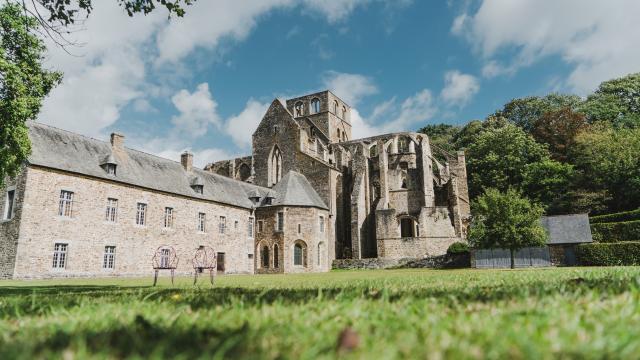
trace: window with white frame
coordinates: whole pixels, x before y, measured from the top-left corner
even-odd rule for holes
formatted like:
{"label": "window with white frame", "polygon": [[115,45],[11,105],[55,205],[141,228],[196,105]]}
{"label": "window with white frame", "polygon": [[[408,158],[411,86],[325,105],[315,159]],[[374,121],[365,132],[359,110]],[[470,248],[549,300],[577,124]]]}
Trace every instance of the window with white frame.
{"label": "window with white frame", "polygon": [[114,269],[115,263],[115,255],[116,247],[114,246],[105,246],[105,250],[103,258],[103,269]]}
{"label": "window with white frame", "polygon": [[70,191],[62,190],[60,194],[59,205],[59,210],[58,215],[64,217],[72,217],[73,213],[73,201],[74,193]]}
{"label": "window with white frame", "polygon": [[324,233],[325,227],[325,225],[324,216],[319,216],[319,229],[321,233]]}
{"label": "window with white frame", "polygon": [[164,228],[173,228],[174,217],[174,213],[173,208],[169,207],[165,207],[164,216]]}
{"label": "window with white frame", "polygon": [[284,212],[278,212],[277,215],[277,230],[280,231],[284,231]]}
{"label": "window with white frame", "polygon": [[258,233],[262,233],[264,225],[264,224],[262,220],[261,220],[259,221],[258,222]]}
{"label": "window with white frame", "polygon": [[206,214],[201,212],[199,214],[198,212],[198,217],[197,228],[199,232],[206,232]]}
{"label": "window with white frame", "polygon": [[64,243],[55,243],[54,247],[53,258],[53,262],[52,267],[55,269],[64,269],[66,265],[66,261],[67,255],[68,244]]}
{"label": "window with white frame", "polygon": [[249,238],[253,238],[254,236],[254,219],[253,217],[249,217],[248,222],[248,236]]}
{"label": "window with white frame", "polygon": [[15,195],[15,190],[9,190],[6,197],[4,211],[4,219],[7,220],[11,219],[13,216],[14,209]]}
{"label": "window with white frame", "polygon": [[144,226],[146,223],[146,216],[147,204],[143,203],[137,203],[136,221],[136,225]]}
{"label": "window with white frame", "polygon": [[220,216],[219,219],[219,232],[220,234],[224,234],[226,229],[226,217],[224,216]]}
{"label": "window with white frame", "polygon": [[117,210],[118,200],[114,198],[108,198],[107,201],[106,213],[106,217],[105,220],[109,222],[116,222],[117,216]]}

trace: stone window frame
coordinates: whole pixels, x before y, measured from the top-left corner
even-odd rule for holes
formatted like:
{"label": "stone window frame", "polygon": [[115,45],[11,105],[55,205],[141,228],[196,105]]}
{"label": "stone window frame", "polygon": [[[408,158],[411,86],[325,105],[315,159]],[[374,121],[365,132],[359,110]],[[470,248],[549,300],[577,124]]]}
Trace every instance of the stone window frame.
{"label": "stone window frame", "polygon": [[325,231],[325,219],[323,215],[319,215],[319,231],[320,233],[324,233]]}
{"label": "stone window frame", "polygon": [[116,223],[117,221],[118,205],[118,199],[113,197],[108,197],[107,199],[107,203],[105,215],[105,221],[109,223]]}
{"label": "stone window frame", "polygon": [[317,265],[319,268],[322,264],[322,255],[323,251],[325,248],[326,247],[324,242],[322,241],[318,243],[317,250]]}
{"label": "stone window frame", "polygon": [[[398,217],[398,223],[401,238],[409,238],[418,237],[419,235],[419,223],[414,217],[407,215],[402,215]],[[403,236],[403,220],[406,224],[407,219],[410,223],[411,236]]]}
{"label": "stone window frame", "polygon": [[60,189],[59,203],[58,212],[58,216],[64,218],[73,218],[73,207],[75,192],[71,190]]}
{"label": "stone window frame", "polygon": [[[8,221],[14,218],[16,210],[16,206],[17,194],[16,186],[10,186],[6,188],[5,194],[5,198],[3,210],[3,214],[2,221]],[[11,192],[12,194],[11,199],[10,196]]]}
{"label": "stone window frame", "polygon": [[[308,265],[307,256],[308,258],[308,246],[303,240],[299,239],[294,242],[292,252],[293,253],[292,260],[293,266],[297,268],[306,268]],[[299,263],[298,265],[298,259],[300,259]]]}
{"label": "stone window frame", "polygon": [[321,102],[319,98],[315,97],[310,101],[310,114],[315,114],[320,113],[321,106]]}
{"label": "stone window frame", "polygon": [[302,230],[301,232],[302,228],[301,230],[301,225],[299,222],[297,225],[297,233],[300,234],[301,234]]}
{"label": "stone window frame", "polygon": [[339,104],[337,100],[334,100],[333,105],[333,112],[336,117],[338,117],[339,113],[338,115],[339,108]]}
{"label": "stone window frame", "polygon": [[305,115],[305,105],[303,101],[299,100],[300,101],[296,101],[294,105],[294,116],[295,118],[302,117]]}
{"label": "stone window frame", "polygon": [[264,229],[264,221],[262,220],[258,220],[258,227],[257,231],[258,233],[262,233]]}
{"label": "stone window frame", "polygon": [[116,268],[115,267],[116,245],[105,245],[104,253],[103,258],[103,267],[102,265],[103,270],[113,270]]}
{"label": "stone window frame", "polygon": [[218,226],[219,234],[225,234],[226,230],[226,216],[219,216],[219,221]]}
{"label": "stone window frame", "polygon": [[172,207],[168,207],[168,206],[164,208],[164,216],[163,229],[173,229],[174,225],[175,216],[174,215],[174,208]]}
{"label": "stone window frame", "polygon": [[260,243],[263,244],[260,248],[260,262],[261,268],[265,269],[269,269],[271,260],[269,246],[265,243]]}
{"label": "stone window frame", "polygon": [[138,201],[136,204],[136,210],[135,225],[144,227],[146,225],[148,205],[147,203],[142,201]]}
{"label": "stone window frame", "polygon": [[55,242],[54,247],[52,261],[52,270],[65,270],[66,268],[68,258],[69,244],[68,242]]}
{"label": "stone window frame", "polygon": [[105,165],[105,170],[108,175],[111,175],[116,176],[117,174],[117,165],[112,163],[108,163],[106,164]]}
{"label": "stone window frame", "polygon": [[255,220],[254,217],[250,216],[248,219],[248,226],[247,228],[248,238],[252,239],[253,237],[254,239],[254,224]]}
{"label": "stone window frame", "polygon": [[275,269],[279,269],[280,265],[279,246],[276,242],[273,246],[273,268]]}
{"label": "stone window frame", "polygon": [[199,211],[197,217],[197,226],[196,228],[198,232],[203,234],[206,233],[206,214],[207,213]]}
{"label": "stone window frame", "polygon": [[276,214],[276,232],[284,232],[285,223],[284,216],[284,211],[278,211]]}

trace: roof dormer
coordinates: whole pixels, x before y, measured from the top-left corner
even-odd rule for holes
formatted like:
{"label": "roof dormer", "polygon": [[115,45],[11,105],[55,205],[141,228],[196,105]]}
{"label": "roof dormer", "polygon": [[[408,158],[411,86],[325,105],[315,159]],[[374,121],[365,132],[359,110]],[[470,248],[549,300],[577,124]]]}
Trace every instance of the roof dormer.
{"label": "roof dormer", "polygon": [[105,156],[101,162],[100,165],[108,175],[112,175],[115,176],[117,171],[117,163],[113,154],[108,154],[110,155]]}

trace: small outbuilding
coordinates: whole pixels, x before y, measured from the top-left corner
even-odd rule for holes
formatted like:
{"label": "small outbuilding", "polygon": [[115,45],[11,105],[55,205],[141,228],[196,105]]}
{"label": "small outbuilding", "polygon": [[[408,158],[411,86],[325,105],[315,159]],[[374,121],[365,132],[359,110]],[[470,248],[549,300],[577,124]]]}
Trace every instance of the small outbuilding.
{"label": "small outbuilding", "polygon": [[542,226],[546,229],[549,236],[547,243],[549,250],[551,264],[558,266],[573,266],[577,265],[576,252],[576,246],[582,243],[589,243],[593,242],[589,222],[589,218],[587,214],[570,214],[572,215],[549,216],[541,218]]}
{"label": "small outbuilding", "polygon": [[[540,218],[541,223],[549,235],[547,246],[523,248],[515,254],[515,267],[519,268],[526,267],[567,266],[577,266],[576,251],[576,246],[582,243],[588,243],[593,242],[589,222],[588,214],[570,214],[572,215],[549,216]],[[478,268],[510,268],[510,253],[508,249],[478,249],[472,251],[471,266]]]}

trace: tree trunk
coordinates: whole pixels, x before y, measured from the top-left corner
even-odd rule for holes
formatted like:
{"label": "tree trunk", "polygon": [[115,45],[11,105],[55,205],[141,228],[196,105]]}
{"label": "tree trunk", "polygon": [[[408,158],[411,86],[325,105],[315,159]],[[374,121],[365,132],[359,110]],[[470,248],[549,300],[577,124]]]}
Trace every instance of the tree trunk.
{"label": "tree trunk", "polygon": [[515,269],[515,251],[512,249],[510,249],[510,265],[511,269]]}

